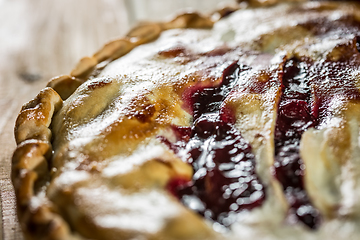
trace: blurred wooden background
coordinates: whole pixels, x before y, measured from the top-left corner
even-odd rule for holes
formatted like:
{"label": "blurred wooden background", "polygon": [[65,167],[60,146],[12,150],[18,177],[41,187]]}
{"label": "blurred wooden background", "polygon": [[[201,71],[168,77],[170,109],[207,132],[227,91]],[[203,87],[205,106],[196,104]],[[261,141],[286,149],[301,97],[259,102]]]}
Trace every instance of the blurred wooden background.
{"label": "blurred wooden background", "polygon": [[[136,18],[141,19],[152,17],[155,21],[160,17],[158,9],[155,5],[159,6],[158,0],[154,0],[152,5],[148,2],[139,6],[143,8],[134,16],[134,3],[139,4],[140,0],[0,0],[0,196],[1,202],[0,207],[1,211],[0,224],[0,240],[19,240],[23,238],[16,216],[14,194],[10,178],[11,157],[16,146],[13,134],[14,121],[22,105],[36,96],[39,91],[46,86],[47,81],[54,76],[62,74],[68,74],[81,57],[91,55],[105,43],[110,40],[124,35],[135,22]],[[212,9],[222,0],[164,0],[161,6],[169,8],[163,10],[163,15],[173,12],[174,8],[184,7],[188,4],[205,11]],[[149,6],[155,8],[153,12],[149,13]],[[128,14],[126,6],[133,12]]]}

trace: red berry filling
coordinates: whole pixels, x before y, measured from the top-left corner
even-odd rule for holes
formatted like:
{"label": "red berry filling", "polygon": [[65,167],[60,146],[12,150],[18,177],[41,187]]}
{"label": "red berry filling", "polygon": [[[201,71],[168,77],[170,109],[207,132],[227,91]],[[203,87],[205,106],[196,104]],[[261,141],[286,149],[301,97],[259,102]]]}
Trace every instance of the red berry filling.
{"label": "red berry filling", "polygon": [[309,79],[305,77],[308,69],[307,64],[294,58],[286,62],[284,68],[284,73],[282,79],[282,94],[278,108],[278,114],[275,129],[275,164],[274,162],[276,176],[283,186],[284,191],[291,208],[290,213],[295,215],[299,220],[311,228],[316,228],[319,223],[320,214],[312,205],[304,187],[303,181],[304,165],[299,152],[301,135],[306,130],[317,125],[317,120],[311,113],[311,93],[309,85]]}
{"label": "red berry filling", "polygon": [[208,218],[228,226],[234,221],[234,213],[260,206],[265,198],[265,190],[255,171],[255,159],[250,145],[246,142],[237,129],[229,121],[233,119],[231,111],[220,106],[235,84],[239,73],[244,68],[235,63],[225,69],[221,84],[216,87],[204,87],[196,90],[190,95],[188,100],[192,108],[194,122],[191,128],[174,128],[178,141],[173,143],[163,139],[178,155],[191,164],[194,170],[192,182],[173,180],[168,184],[168,189],[183,202],[186,206]]}
{"label": "red berry filling", "polygon": [[[300,142],[302,133],[311,127],[320,128],[334,114],[331,109],[334,99],[336,104],[360,100],[360,92],[353,83],[350,68],[359,69],[360,56],[357,52],[353,51],[354,54],[350,54],[337,61],[328,60],[324,61],[313,62],[308,59],[301,60],[294,58],[287,60],[284,67],[284,71],[282,79],[282,94],[278,108],[278,113],[275,130],[275,172],[276,176],[283,186],[288,201],[291,207],[289,213],[311,228],[317,228],[320,222],[320,212],[312,205],[304,187],[303,179],[305,167],[299,153],[300,147]],[[351,52],[352,45],[348,45],[349,51]]]}

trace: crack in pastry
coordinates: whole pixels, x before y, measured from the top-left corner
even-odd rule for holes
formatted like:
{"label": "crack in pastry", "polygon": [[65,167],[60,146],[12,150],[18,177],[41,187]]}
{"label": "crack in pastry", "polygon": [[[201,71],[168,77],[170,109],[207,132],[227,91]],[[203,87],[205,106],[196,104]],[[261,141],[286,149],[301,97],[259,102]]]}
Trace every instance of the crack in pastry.
{"label": "crack in pastry", "polygon": [[311,203],[304,186],[303,181],[304,169],[305,167],[299,153],[301,136],[308,129],[317,126],[317,117],[312,114],[311,103],[313,100],[311,94],[311,84],[306,76],[307,70],[307,64],[295,58],[293,58],[286,61],[284,65],[284,73],[282,77],[282,93],[278,108],[278,115],[275,128],[275,162],[274,164],[276,176],[283,186],[286,197],[291,207],[291,212],[302,222],[311,228],[317,228],[320,223],[320,213]]}
{"label": "crack in pastry", "polygon": [[305,166],[300,156],[300,142],[303,133],[310,128],[320,129],[334,116],[331,112],[331,105],[337,102],[360,101],[360,93],[351,79],[352,77],[348,75],[349,69],[359,67],[359,54],[356,47],[356,40],[352,39],[346,44],[339,45],[328,55],[326,60],[322,62],[293,58],[286,61],[282,81],[283,87],[281,99],[279,105],[275,134],[275,172],[276,176],[282,184],[288,200],[293,209],[293,213],[303,222],[311,228],[316,228],[320,222],[320,213],[313,205],[306,192],[303,181]]}
{"label": "crack in pastry", "polygon": [[240,72],[246,70],[248,67],[240,67],[236,62],[225,69],[221,81],[218,86],[195,86],[188,91],[192,92],[187,100],[192,107],[193,119],[193,126],[186,128],[174,128],[179,141],[172,143],[166,139],[162,140],[181,157],[193,167],[194,173],[191,183],[177,179],[171,180],[168,187],[171,192],[176,196],[188,207],[206,217],[227,226],[232,225],[232,214],[244,210],[248,210],[261,205],[265,198],[264,187],[255,172],[255,162],[251,147],[244,139],[229,120],[232,118],[231,110],[221,107],[223,102],[235,85],[239,77]]}

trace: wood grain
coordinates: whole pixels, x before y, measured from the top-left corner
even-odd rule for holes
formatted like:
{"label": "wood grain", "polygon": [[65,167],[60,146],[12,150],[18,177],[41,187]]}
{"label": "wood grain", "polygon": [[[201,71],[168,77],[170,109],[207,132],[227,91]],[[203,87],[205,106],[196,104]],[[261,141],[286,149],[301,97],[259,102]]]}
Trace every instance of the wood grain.
{"label": "wood grain", "polygon": [[111,39],[124,35],[130,29],[123,0],[63,0],[59,1],[39,0],[0,0],[0,149],[0,180],[1,214],[0,223],[2,227],[0,231],[0,239],[13,240],[23,239],[16,215],[14,194],[10,178],[11,157],[16,145],[13,135],[14,122],[22,104],[30,100],[43,88],[51,77],[61,74],[68,74],[79,59],[84,56],[90,55]]}

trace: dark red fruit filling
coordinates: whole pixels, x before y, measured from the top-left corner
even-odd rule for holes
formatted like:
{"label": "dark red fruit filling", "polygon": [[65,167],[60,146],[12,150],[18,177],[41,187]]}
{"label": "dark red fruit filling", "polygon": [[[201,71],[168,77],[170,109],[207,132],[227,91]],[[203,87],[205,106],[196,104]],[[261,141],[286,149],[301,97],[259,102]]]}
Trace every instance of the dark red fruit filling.
{"label": "dark red fruit filling", "polygon": [[304,172],[304,166],[299,153],[300,141],[302,133],[309,128],[317,126],[317,119],[311,114],[311,93],[309,79],[305,77],[308,71],[308,65],[294,58],[289,60],[285,63],[282,81],[282,94],[278,109],[278,113],[275,130],[275,172],[276,176],[283,186],[287,199],[291,207],[291,213],[295,215],[299,220],[311,228],[316,228],[319,223],[319,211],[313,207],[307,194],[304,188],[303,178]]}
{"label": "dark red fruit filling", "polygon": [[[311,228],[315,228],[319,225],[320,219],[319,212],[312,205],[309,198],[306,193],[303,180],[304,170],[304,165],[299,154],[300,141],[302,133],[310,127],[321,128],[334,114],[331,109],[333,104],[341,104],[350,101],[360,101],[360,95],[359,91],[354,84],[352,73],[356,70],[360,68],[360,55],[358,52],[359,46],[357,38],[352,42],[337,46],[333,53],[329,54],[329,59],[322,61],[318,61],[314,62],[308,59],[301,60],[294,58],[287,60],[284,67],[284,71],[282,79],[282,94],[278,108],[278,113],[275,130],[275,170],[276,176],[282,184],[289,203],[291,207],[291,213],[295,216],[302,222]],[[333,56],[342,55],[335,61]]]}
{"label": "dark red fruit filling", "polygon": [[222,81],[218,87],[210,87],[196,88],[187,99],[192,108],[194,120],[192,128],[174,128],[178,141],[173,143],[163,139],[176,153],[193,166],[194,172],[192,181],[186,182],[180,179],[174,179],[168,183],[168,189],[188,207],[208,218],[228,226],[234,221],[234,213],[260,206],[265,198],[265,190],[255,171],[255,162],[251,147],[244,139],[230,121],[232,117],[228,115],[230,110],[222,110],[221,104],[230,92],[236,82],[239,72],[244,68],[235,63],[224,71]]}

